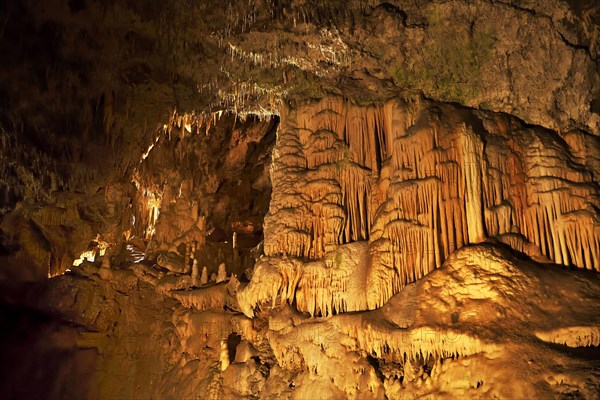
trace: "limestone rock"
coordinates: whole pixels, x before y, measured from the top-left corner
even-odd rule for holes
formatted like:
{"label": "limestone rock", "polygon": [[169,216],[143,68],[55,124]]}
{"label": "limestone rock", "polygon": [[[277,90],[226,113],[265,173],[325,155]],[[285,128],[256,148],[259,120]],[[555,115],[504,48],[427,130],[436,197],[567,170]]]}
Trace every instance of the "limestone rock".
{"label": "limestone rock", "polygon": [[218,272],[216,278],[216,282],[222,282],[226,280],[227,278],[227,272],[225,263],[221,263],[218,268]]}
{"label": "limestone rock", "polygon": [[208,281],[208,274],[206,266],[204,266],[202,270],[201,276],[200,279],[200,284],[202,285],[207,283]]}
{"label": "limestone rock", "polygon": [[178,254],[171,252],[164,254],[160,254],[157,258],[157,264],[161,267],[166,269],[172,272],[182,274],[186,272],[185,260]]}
{"label": "limestone rock", "polygon": [[[544,130],[524,126],[513,119],[483,112],[460,111],[451,107],[391,100],[382,106],[358,107],[337,98],[328,98],[299,108],[286,110],[274,152],[272,201],[265,222],[265,254],[272,257],[282,255],[319,260],[341,245],[359,241],[368,242],[370,257],[366,271],[352,277],[366,276],[365,292],[358,304],[340,306],[332,296],[324,296],[325,303],[317,308],[326,315],[335,310],[373,309],[382,305],[403,286],[420,278],[438,267],[456,250],[467,244],[494,238],[518,250],[532,253],[532,246],[550,261],[568,266],[597,270],[600,260],[600,197],[594,178],[595,161],[584,158],[573,164],[574,155],[583,151],[566,145]],[[287,279],[286,263],[281,263],[282,285],[288,285],[281,300],[298,301],[299,309],[315,310],[293,291],[298,278]],[[256,300],[277,296],[278,289],[267,296],[253,295]],[[293,276],[301,277],[309,265],[294,271]],[[330,276],[324,288],[336,281]],[[273,290],[263,285],[260,290]]]}
{"label": "limestone rock", "polygon": [[7,0],[0,5],[0,290],[0,398],[334,399],[437,398],[599,398],[600,280],[600,5],[595,0],[444,0],[344,0],[115,1],[49,0],[42,2]]}

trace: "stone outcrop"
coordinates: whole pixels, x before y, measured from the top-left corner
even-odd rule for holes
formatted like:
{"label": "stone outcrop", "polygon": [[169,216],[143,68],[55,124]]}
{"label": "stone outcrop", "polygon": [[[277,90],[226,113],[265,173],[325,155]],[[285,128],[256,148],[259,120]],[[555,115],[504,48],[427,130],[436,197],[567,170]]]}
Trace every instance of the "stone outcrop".
{"label": "stone outcrop", "polygon": [[600,312],[600,7],[596,0],[224,0],[119,1],[65,0],[7,0],[0,3],[0,295],[0,398],[205,398],[209,399],[422,398],[598,398]]}
{"label": "stone outcrop", "polygon": [[[352,268],[347,279],[338,274],[334,263],[329,262],[317,281],[310,279],[311,263],[289,270],[287,261],[281,262],[282,286],[270,294],[268,285],[247,289],[266,291],[274,299],[281,290],[281,300],[296,301],[298,309],[320,314],[378,308],[408,283],[416,281],[439,266],[455,251],[465,245],[490,240],[498,241],[539,260],[598,271],[600,263],[600,199],[595,175],[596,161],[594,157],[576,157],[579,153],[600,154],[597,138],[576,132],[569,142],[559,140],[546,130],[527,126],[510,117],[422,101],[393,99],[380,106],[359,107],[339,98],[329,98],[286,111],[282,117],[272,168],[273,193],[269,212],[265,219],[265,254],[272,257],[291,256],[303,259],[337,258],[338,246],[361,241],[368,243],[369,257],[354,257],[355,262],[366,263],[366,267]],[[366,295],[350,297],[363,301],[339,302],[333,292],[346,291],[345,279],[360,282]],[[297,285],[303,291],[312,286],[318,291],[308,298],[295,292]],[[277,269],[278,261],[269,261]]]}
{"label": "stone outcrop", "polygon": [[[598,393],[597,359],[570,356],[568,352],[584,352],[589,344],[597,341],[599,277],[587,271],[567,271],[516,258],[509,250],[490,244],[468,245],[449,256],[442,266],[415,283],[411,283],[378,310],[339,314],[328,318],[313,318],[287,305],[273,310],[264,309],[253,319],[245,318],[228,299],[239,283],[233,282],[187,290],[175,290],[165,299],[134,270],[113,270],[102,278],[101,269],[74,267],[73,272],[50,280],[46,285],[18,286],[3,284],[0,296],[4,304],[20,304],[41,314],[27,315],[31,330],[8,344],[0,342],[5,359],[15,361],[12,381],[0,380],[0,391],[19,397],[43,396],[47,397],[108,398],[158,397],[189,398],[198,395],[210,399],[253,396],[265,399],[347,397],[368,398],[436,396],[447,398],[552,398],[571,394],[593,399]],[[51,356],[58,368],[42,368],[33,361]],[[8,325],[7,335],[19,335],[20,325]],[[27,364],[18,349],[27,346]]]}

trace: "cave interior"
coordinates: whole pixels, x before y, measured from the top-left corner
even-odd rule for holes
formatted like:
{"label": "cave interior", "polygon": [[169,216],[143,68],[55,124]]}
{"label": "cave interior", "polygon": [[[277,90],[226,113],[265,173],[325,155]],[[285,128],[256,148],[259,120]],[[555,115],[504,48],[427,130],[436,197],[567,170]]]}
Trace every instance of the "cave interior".
{"label": "cave interior", "polygon": [[534,399],[596,399],[600,397],[600,4],[594,0],[225,0],[218,2],[203,0],[5,0],[0,9],[0,398],[13,399]]}

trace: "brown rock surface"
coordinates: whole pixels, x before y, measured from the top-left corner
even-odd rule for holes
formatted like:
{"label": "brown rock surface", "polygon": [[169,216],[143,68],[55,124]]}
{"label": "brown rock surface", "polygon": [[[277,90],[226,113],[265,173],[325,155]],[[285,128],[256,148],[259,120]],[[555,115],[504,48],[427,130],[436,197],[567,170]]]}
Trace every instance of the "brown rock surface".
{"label": "brown rock surface", "polygon": [[[540,260],[597,271],[600,263],[600,201],[597,183],[594,179],[595,162],[581,157],[577,163],[574,155],[585,148],[582,142],[567,144],[543,129],[525,126],[513,118],[422,101],[389,100],[382,106],[358,107],[339,98],[331,98],[285,111],[275,148],[272,173],[273,193],[269,212],[265,219],[265,255],[277,258],[282,255],[319,260],[327,254],[350,269],[343,278],[334,262],[329,262],[316,281],[302,274],[311,264],[288,271],[289,261],[281,262],[282,298],[297,303],[298,308],[312,314],[371,309],[381,306],[404,286],[424,276],[440,265],[456,250],[467,244],[490,240],[500,242]],[[369,257],[352,257],[367,267],[352,267],[339,259],[338,246],[359,241],[368,242]],[[364,296],[351,295],[353,301],[339,302],[335,297],[350,289],[347,280],[360,280]],[[307,287],[332,288],[336,295],[316,293],[309,299],[294,294],[297,285],[305,291]],[[247,290],[265,291],[269,295],[250,295],[251,303],[274,296],[264,284]],[[280,263],[270,261],[276,270]]]}
{"label": "brown rock surface", "polygon": [[0,3],[0,371],[0,398],[179,399],[464,398],[599,398],[600,282],[600,7],[595,0],[330,0],[172,0],[48,0],[44,2],[9,0]]}

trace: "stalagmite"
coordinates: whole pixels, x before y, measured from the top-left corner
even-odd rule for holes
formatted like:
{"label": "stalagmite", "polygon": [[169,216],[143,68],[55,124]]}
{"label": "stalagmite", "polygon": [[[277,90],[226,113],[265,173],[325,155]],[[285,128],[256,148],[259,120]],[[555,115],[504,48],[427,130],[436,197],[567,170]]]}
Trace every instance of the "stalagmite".
{"label": "stalagmite", "polygon": [[237,240],[237,232],[234,232],[233,235],[232,242],[233,254],[233,258],[232,262],[233,264],[232,269],[237,270],[239,262],[239,250]]}
{"label": "stalagmite", "polygon": [[204,285],[204,284],[208,283],[208,273],[207,268],[208,267],[204,266],[201,273],[200,280],[200,285]]}
{"label": "stalagmite", "polygon": [[226,267],[225,263],[221,263],[218,267],[218,271],[216,279],[216,282],[221,282],[226,280],[227,278],[227,274]]}
{"label": "stalagmite", "polygon": [[220,367],[221,371],[225,371],[229,366],[230,365],[229,356],[229,352],[227,342],[226,340],[222,340],[220,344]]}
{"label": "stalagmite", "polygon": [[191,243],[186,243],[186,249],[184,255],[184,269],[183,273],[187,274],[191,273],[191,270],[193,262],[193,247]]}
{"label": "stalagmite", "polygon": [[193,262],[191,274],[192,281],[193,285],[197,286],[200,283],[198,277],[199,279],[198,262],[198,261],[194,259]]}

